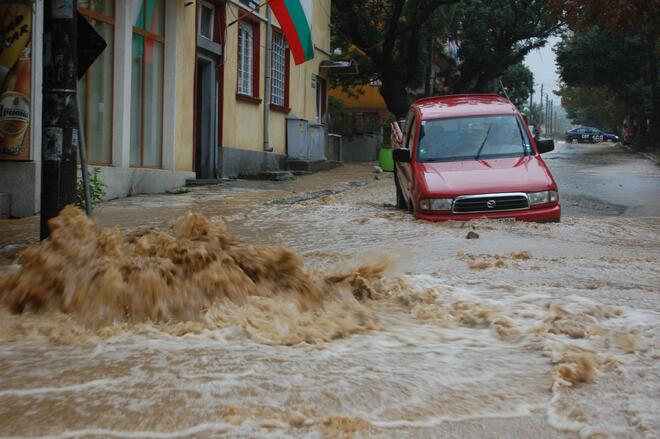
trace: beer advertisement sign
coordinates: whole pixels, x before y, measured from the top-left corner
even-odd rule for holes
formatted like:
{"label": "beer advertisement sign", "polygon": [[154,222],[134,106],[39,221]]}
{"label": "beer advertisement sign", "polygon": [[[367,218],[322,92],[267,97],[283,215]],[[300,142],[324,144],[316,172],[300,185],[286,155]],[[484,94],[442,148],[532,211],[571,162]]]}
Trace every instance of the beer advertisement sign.
{"label": "beer advertisement sign", "polygon": [[32,4],[27,1],[2,1],[0,5],[0,160],[30,160],[30,135],[31,83]]}

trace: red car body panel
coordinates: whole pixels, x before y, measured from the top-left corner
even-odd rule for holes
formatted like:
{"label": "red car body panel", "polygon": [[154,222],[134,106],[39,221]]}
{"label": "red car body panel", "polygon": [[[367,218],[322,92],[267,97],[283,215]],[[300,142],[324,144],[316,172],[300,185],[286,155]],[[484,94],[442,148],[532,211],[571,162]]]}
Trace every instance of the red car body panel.
{"label": "red car body panel", "polygon": [[512,218],[523,221],[559,221],[561,214],[559,202],[533,206],[527,210],[483,212],[466,214],[455,214],[451,212],[422,212],[419,205],[420,200],[432,198],[454,198],[466,195],[537,192],[551,190],[557,191],[557,185],[538,151],[535,140],[524,123],[535,154],[519,157],[474,160],[448,161],[429,163],[417,162],[417,147],[421,121],[446,118],[503,115],[514,115],[523,119],[514,105],[507,100],[497,95],[454,95],[422,99],[412,105],[411,110],[415,116],[414,137],[411,138],[411,163],[396,163],[397,175],[404,197],[412,204],[415,217],[428,220],[467,220],[486,217],[491,218]]}

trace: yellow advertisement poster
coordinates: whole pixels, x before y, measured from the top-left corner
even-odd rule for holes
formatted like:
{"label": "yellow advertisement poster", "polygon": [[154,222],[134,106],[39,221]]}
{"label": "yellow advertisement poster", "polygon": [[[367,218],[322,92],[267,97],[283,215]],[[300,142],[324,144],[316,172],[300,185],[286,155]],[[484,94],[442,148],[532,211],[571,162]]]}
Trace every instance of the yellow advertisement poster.
{"label": "yellow advertisement poster", "polygon": [[31,47],[32,25],[32,7],[30,2],[12,1],[2,1],[0,5],[0,160],[30,160],[30,133],[31,85]]}

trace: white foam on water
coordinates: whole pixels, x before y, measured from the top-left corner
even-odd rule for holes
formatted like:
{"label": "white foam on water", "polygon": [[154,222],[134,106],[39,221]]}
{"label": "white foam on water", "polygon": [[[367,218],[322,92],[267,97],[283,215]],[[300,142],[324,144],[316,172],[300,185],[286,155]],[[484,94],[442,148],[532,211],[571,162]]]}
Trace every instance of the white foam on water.
{"label": "white foam on water", "polygon": [[[202,423],[183,430],[171,432],[143,431],[123,431],[108,429],[86,429],[71,431],[66,431],[55,435],[39,436],[29,436],[30,439],[63,439],[95,436],[132,439],[153,438],[162,439],[183,438],[190,437],[196,434],[207,432],[223,432],[233,428],[232,425],[224,423]],[[28,439],[28,437],[14,436],[5,436],[0,438],[5,439]]]}
{"label": "white foam on water", "polygon": [[[69,374],[97,375],[99,379],[78,385],[0,390],[0,421],[6,412],[2,405],[18,396],[41,395],[30,409],[46,420],[49,403],[72,404],[57,396],[76,391],[76,406],[87,409],[76,415],[89,429],[70,428],[62,424],[63,433],[52,437],[64,438],[91,435],[132,438],[151,437],[181,437],[217,432],[228,432],[250,436],[277,435],[262,428],[261,423],[285,431],[289,413],[304,413],[306,433],[314,434],[328,414],[360,420],[376,428],[391,430],[417,428],[433,431],[448,422],[464,422],[481,419],[523,419],[544,412],[551,427],[585,436],[595,433],[630,435],[652,430],[658,424],[658,385],[653,383],[658,364],[650,364],[657,341],[658,313],[621,307],[604,306],[571,290],[560,297],[548,288],[492,288],[475,285],[452,285],[449,280],[427,275],[405,276],[405,286],[397,296],[372,303],[383,328],[341,338],[320,345],[272,346],[254,342],[239,325],[177,337],[154,328],[122,333],[88,347],[64,347],[48,351],[49,360],[45,366],[52,381],[64,367]],[[35,364],[43,353],[38,346],[13,345],[0,349],[0,357],[12,359],[11,367],[0,371],[0,382],[10,376],[26,380],[29,376],[19,364]],[[594,381],[580,382],[564,378],[553,381],[551,371],[565,363],[572,367],[572,355],[585,352],[598,358]],[[165,411],[196,425],[180,429],[169,424],[169,419],[154,419],[152,406],[159,404],[158,413]],[[598,416],[594,402],[604,396],[610,399],[598,402],[603,413],[630,411],[631,426],[615,416]],[[637,386],[632,393],[620,395],[617,371]],[[626,353],[616,336],[634,333],[633,353]],[[131,424],[146,416],[148,431],[131,432]],[[12,430],[33,432],[27,420]],[[226,422],[233,411],[240,414],[239,424]],[[121,373],[118,379],[103,377],[111,371]],[[635,380],[638,373],[647,373],[646,381]],[[103,413],[94,412],[95,403],[105,408]]]}
{"label": "white foam on water", "polygon": [[0,397],[9,396],[15,396],[19,397],[28,396],[34,396],[46,394],[57,393],[74,392],[87,391],[90,389],[97,389],[115,386],[124,382],[126,380],[120,379],[99,379],[83,383],[66,386],[52,387],[46,387],[22,389],[10,389],[0,390]]}

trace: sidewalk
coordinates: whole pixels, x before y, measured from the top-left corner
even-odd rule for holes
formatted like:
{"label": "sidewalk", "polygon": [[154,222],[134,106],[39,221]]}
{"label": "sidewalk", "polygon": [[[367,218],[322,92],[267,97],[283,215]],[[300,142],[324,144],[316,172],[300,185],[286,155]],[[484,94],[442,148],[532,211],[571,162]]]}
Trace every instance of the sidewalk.
{"label": "sidewalk", "polygon": [[[332,170],[298,177],[288,181],[245,180],[230,180],[220,185],[191,188],[178,194],[163,194],[141,195],[104,202],[95,207],[94,216],[104,226],[119,226],[127,231],[143,227],[163,227],[171,220],[189,211],[200,212],[208,216],[227,216],[242,212],[249,214],[253,206],[274,202],[287,203],[340,192],[352,187],[364,185],[375,180],[375,175],[379,178],[389,178],[388,174],[373,174],[373,163],[349,163]],[[27,245],[37,243],[39,239],[39,216],[18,219],[0,220],[0,265],[5,265],[11,262],[18,251]]]}
{"label": "sidewalk", "polygon": [[621,142],[616,145],[629,152],[640,155],[648,160],[653,161],[656,165],[660,165],[660,153],[655,154],[651,152],[640,151],[635,149],[628,145],[625,145]]}

